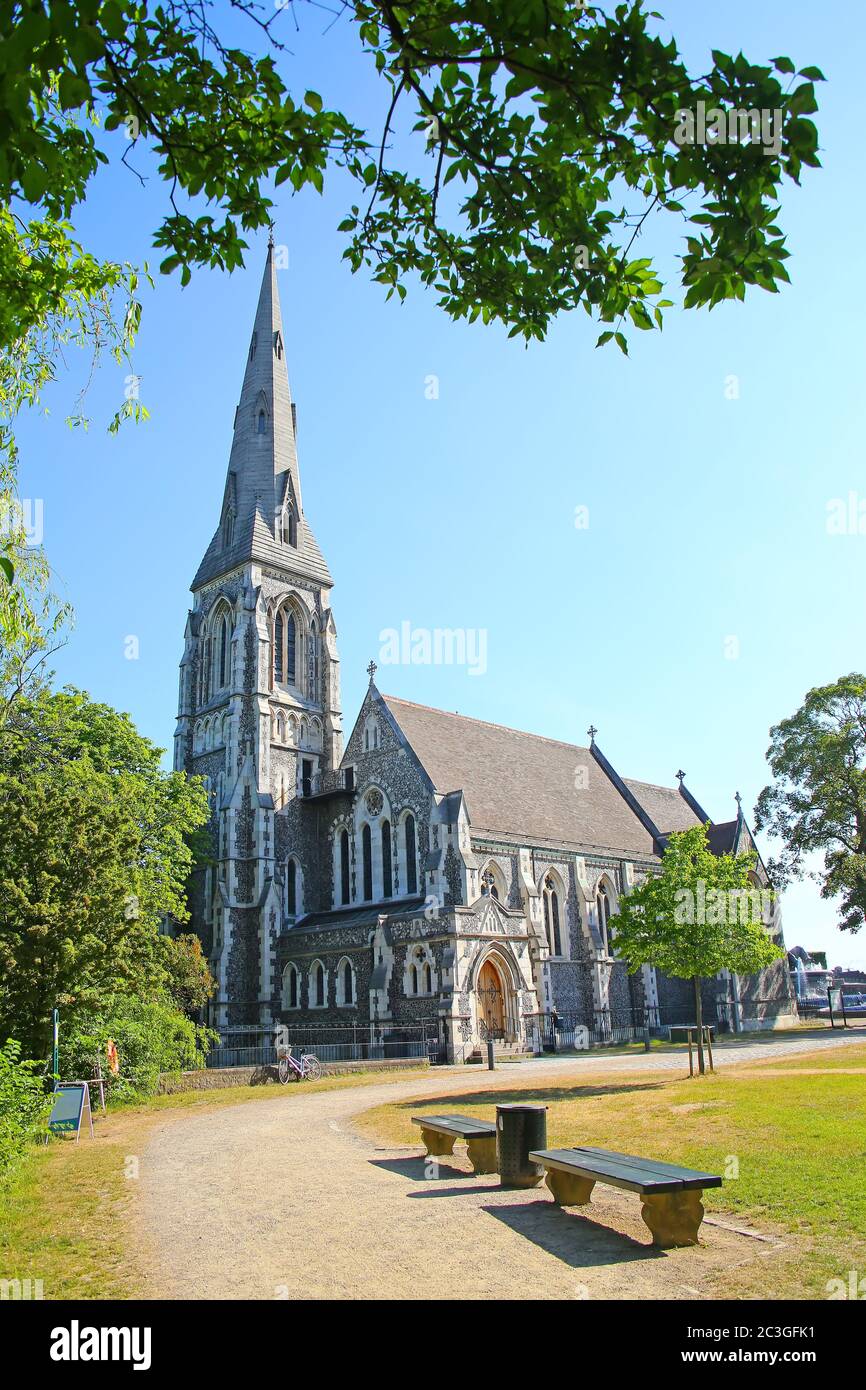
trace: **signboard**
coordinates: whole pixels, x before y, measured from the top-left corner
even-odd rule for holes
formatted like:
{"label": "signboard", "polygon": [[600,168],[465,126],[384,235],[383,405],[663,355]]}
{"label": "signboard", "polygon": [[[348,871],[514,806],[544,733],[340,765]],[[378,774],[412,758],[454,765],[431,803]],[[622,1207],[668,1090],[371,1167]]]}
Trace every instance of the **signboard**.
{"label": "signboard", "polygon": [[84,1081],[74,1083],[60,1083],[55,1089],[53,1106],[49,1121],[49,1131],[56,1133],[74,1133],[78,1143],[83,1115],[87,1114],[90,1126],[91,1137],[93,1137],[93,1127],[88,1085]]}

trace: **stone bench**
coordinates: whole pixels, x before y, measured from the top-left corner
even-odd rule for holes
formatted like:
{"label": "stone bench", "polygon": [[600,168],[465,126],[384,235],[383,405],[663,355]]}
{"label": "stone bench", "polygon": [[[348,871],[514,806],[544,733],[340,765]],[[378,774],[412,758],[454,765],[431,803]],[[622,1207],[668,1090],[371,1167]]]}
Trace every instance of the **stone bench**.
{"label": "stone bench", "polygon": [[468,1155],[476,1174],[496,1173],[497,1169],[496,1140],[496,1127],[494,1123],[458,1115],[412,1116],[412,1122],[421,1128],[421,1136],[429,1156],[436,1157],[452,1154],[455,1140],[461,1138],[467,1141]]}
{"label": "stone bench", "polygon": [[529,1159],[545,1167],[545,1181],[556,1202],[567,1206],[588,1204],[596,1181],[636,1193],[642,1197],[642,1217],[652,1234],[654,1246],[664,1249],[697,1244],[699,1230],[704,1214],[701,1194],[703,1189],[722,1186],[722,1177],[676,1165],[593,1147],[575,1147],[530,1152]]}

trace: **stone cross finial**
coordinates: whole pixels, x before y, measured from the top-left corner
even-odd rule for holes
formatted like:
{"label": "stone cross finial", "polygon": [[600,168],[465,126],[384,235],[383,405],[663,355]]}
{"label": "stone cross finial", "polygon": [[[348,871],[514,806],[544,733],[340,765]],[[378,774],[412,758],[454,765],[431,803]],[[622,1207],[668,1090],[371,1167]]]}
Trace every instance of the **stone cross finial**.
{"label": "stone cross finial", "polygon": [[587,732],[589,736],[592,744],[594,743],[596,734],[599,730],[593,725],[591,725]]}
{"label": "stone cross finial", "polygon": [[678,779],[681,784],[687,774],[681,769],[675,774]]}
{"label": "stone cross finial", "polygon": [[742,813],[741,812],[741,802],[742,798],[738,790],[735,794],[735,799],[738,809],[738,814]]}
{"label": "stone cross finial", "polygon": [[371,660],[371,661],[366,669],[370,678],[370,682],[372,685],[375,674],[378,668],[375,662]]}

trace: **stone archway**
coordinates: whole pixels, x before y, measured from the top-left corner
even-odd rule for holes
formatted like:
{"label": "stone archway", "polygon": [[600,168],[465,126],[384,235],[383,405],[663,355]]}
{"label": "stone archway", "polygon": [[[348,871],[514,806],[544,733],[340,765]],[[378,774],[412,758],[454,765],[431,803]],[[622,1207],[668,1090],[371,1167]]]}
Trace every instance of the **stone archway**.
{"label": "stone archway", "polygon": [[474,986],[478,1034],[481,1041],[511,1042],[517,1038],[516,1012],[517,1008],[517,994],[504,961],[500,960],[494,952],[485,956],[478,969]]}

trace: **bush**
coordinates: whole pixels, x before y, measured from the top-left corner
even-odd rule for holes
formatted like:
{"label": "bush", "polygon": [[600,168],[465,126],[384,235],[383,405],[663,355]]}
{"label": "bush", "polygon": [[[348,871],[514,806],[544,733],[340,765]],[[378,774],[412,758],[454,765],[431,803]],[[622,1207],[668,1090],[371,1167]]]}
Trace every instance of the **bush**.
{"label": "bush", "polygon": [[[91,1080],[98,1061],[106,1084],[106,1094],[119,1100],[156,1094],[160,1074],[200,1068],[216,1035],[211,1030],[196,1025],[167,1003],[143,1001],[131,998],[108,1000],[103,1011],[78,1017],[61,1036],[60,1059],[61,1078],[65,1080]],[[120,1066],[119,1076],[115,1076],[108,1070],[106,1046],[110,1038],[116,1044]]]}
{"label": "bush", "polygon": [[47,1122],[52,1106],[52,1097],[46,1088],[44,1077],[44,1062],[21,1060],[21,1044],[10,1038],[0,1050],[0,1183],[5,1179],[30,1145],[47,1133]]}

